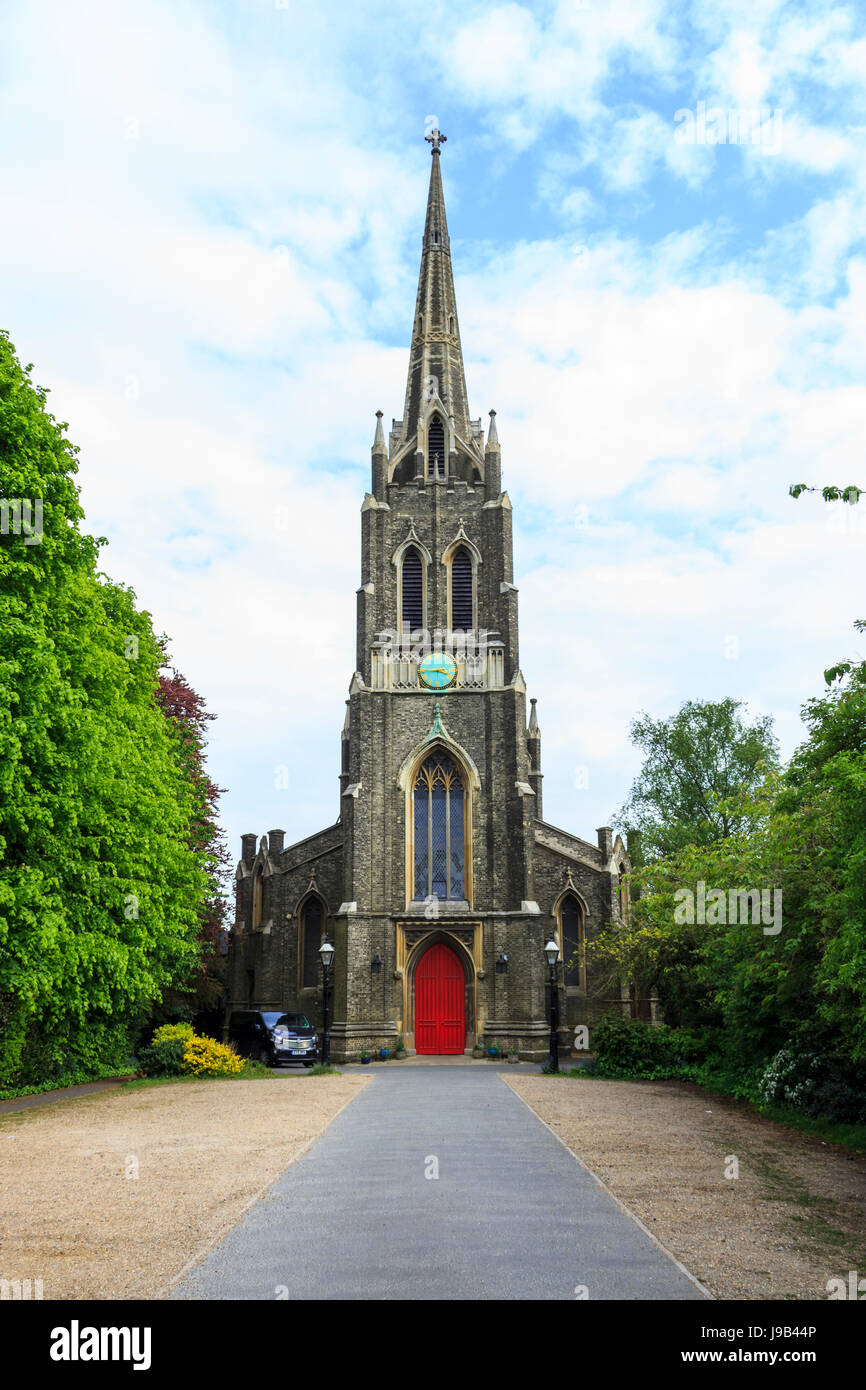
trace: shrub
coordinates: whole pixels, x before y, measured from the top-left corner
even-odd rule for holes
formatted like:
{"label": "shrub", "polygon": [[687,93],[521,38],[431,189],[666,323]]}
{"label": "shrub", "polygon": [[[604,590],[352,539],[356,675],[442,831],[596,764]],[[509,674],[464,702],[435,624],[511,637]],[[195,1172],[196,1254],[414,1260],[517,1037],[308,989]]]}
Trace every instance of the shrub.
{"label": "shrub", "polygon": [[237,1075],[243,1070],[244,1061],[235,1051],[211,1038],[193,1035],[187,1038],[184,1048],[183,1059],[185,1071],[196,1076],[219,1075]]}
{"label": "shrub", "polygon": [[860,1123],[866,1121],[866,1069],[845,1059],[827,1055],[816,1049],[791,1044],[778,1052],[766,1066],[758,1084],[762,1104],[790,1106],[814,1117],[820,1116],[845,1123]]}
{"label": "shrub", "polygon": [[139,1064],[147,1077],[157,1077],[180,1076],[185,1072],[185,1055],[186,1039],[175,1037],[153,1042],[139,1050]]}
{"label": "shrub", "polygon": [[159,1043],[177,1039],[181,1039],[185,1041],[194,1036],[194,1030],[190,1023],[181,1022],[172,1024],[165,1024],[156,1029],[153,1035],[153,1043]]}

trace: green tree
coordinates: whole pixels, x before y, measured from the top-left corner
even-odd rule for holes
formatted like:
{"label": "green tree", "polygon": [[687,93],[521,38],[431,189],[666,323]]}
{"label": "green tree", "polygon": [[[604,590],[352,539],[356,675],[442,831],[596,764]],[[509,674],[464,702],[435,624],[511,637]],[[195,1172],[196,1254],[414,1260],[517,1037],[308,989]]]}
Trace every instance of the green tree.
{"label": "green tree", "polygon": [[671,718],[655,720],[642,712],[631,724],[631,739],[645,754],[643,767],[615,821],[622,830],[639,829],[644,857],[649,860],[667,857],[690,845],[709,845],[749,827],[755,812],[754,803],[742,800],[742,793],[758,787],[767,773],[778,767],[779,755],[771,717],[765,716],[750,724],[742,716],[743,703],[730,698],[716,702],[686,701]]}
{"label": "green tree", "polygon": [[[196,967],[201,906],[208,894],[207,852],[195,846],[191,828],[200,809],[179,730],[155,699],[163,656],[147,614],[136,609],[133,592],[97,572],[99,541],[85,534],[75,478],[77,451],[45,406],[45,390],[35,387],[5,334],[0,334],[0,436],[6,521],[0,544],[0,1083],[48,1079],[56,1074],[124,1062],[132,1024],[165,991]],[[40,502],[41,536],[15,525],[16,509]]]}

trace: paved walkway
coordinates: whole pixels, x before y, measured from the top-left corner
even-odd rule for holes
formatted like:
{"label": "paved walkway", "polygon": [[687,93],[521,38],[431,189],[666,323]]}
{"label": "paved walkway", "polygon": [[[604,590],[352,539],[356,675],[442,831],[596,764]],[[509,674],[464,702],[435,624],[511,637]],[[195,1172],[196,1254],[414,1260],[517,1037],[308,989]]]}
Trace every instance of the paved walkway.
{"label": "paved walkway", "polygon": [[384,1067],[298,1162],[291,1166],[233,1230],[172,1290],[172,1298],[250,1300],[292,1299],[573,1300],[580,1285],[591,1299],[690,1300],[704,1296],[689,1278],[593,1179],[503,1081],[497,1068],[446,1066],[428,1068]]}

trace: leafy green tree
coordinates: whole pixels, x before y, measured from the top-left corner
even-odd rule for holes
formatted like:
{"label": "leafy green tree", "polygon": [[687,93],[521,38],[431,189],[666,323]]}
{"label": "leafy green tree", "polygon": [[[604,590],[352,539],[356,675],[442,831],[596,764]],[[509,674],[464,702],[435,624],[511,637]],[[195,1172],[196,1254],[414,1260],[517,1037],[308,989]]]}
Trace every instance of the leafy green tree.
{"label": "leafy green tree", "polygon": [[[813,1086],[812,1104],[854,1106],[866,1062],[866,663],[847,661],[827,672],[829,689],[803,708],[808,735],[783,772],[770,771],[758,787],[747,788],[721,806],[730,832],[706,843],[689,843],[639,870],[642,893],[634,902],[628,923],[608,926],[594,948],[609,965],[658,989],[667,1022],[699,1031],[727,1081],[760,1070],[784,1048],[805,1059],[803,1078],[824,1077],[818,1100]],[[731,910],[732,899],[757,889],[773,895],[773,923]],[[684,893],[696,896],[699,884],[722,901],[725,910],[690,915],[682,911]]]}
{"label": "leafy green tree", "polygon": [[[188,774],[181,734],[154,698],[163,657],[147,613],[137,610],[133,592],[97,572],[99,541],[82,532],[74,447],[45,405],[46,392],[34,385],[5,334],[0,334],[0,440],[5,508],[0,545],[0,1083],[47,1079],[56,1074],[123,1063],[131,1025],[161,994],[195,969],[201,904],[208,898],[207,851],[195,846],[191,829],[201,801]],[[27,503],[30,519],[41,506],[41,535],[16,524]]]}
{"label": "leafy green tree", "polygon": [[769,715],[749,724],[740,713],[743,703],[730,698],[716,702],[686,701],[673,717],[655,720],[642,713],[631,724],[631,739],[645,753],[644,764],[627,800],[615,819],[620,829],[641,831],[642,852],[647,860],[667,857],[690,845],[709,845],[748,828],[755,813],[754,803],[742,800],[742,793],[758,787],[767,773],[778,767],[778,745]]}

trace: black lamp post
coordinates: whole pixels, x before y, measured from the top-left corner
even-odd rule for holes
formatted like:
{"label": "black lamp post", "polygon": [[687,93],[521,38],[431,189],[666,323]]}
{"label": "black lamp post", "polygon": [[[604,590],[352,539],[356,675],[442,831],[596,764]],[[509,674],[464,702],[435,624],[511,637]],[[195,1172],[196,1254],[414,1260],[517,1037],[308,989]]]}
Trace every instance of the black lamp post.
{"label": "black lamp post", "polygon": [[559,1072],[558,1047],[558,996],[556,968],[560,956],[559,947],[552,937],[544,948],[550,971],[550,1030],[549,1053],[549,1070],[553,1072]]}
{"label": "black lamp post", "polygon": [[329,1006],[330,970],[335,952],[334,946],[326,939],[322,944],[319,952],[322,963],[324,979],[323,996],[323,1038],[321,1060],[327,1066],[330,1062],[330,1029]]}

